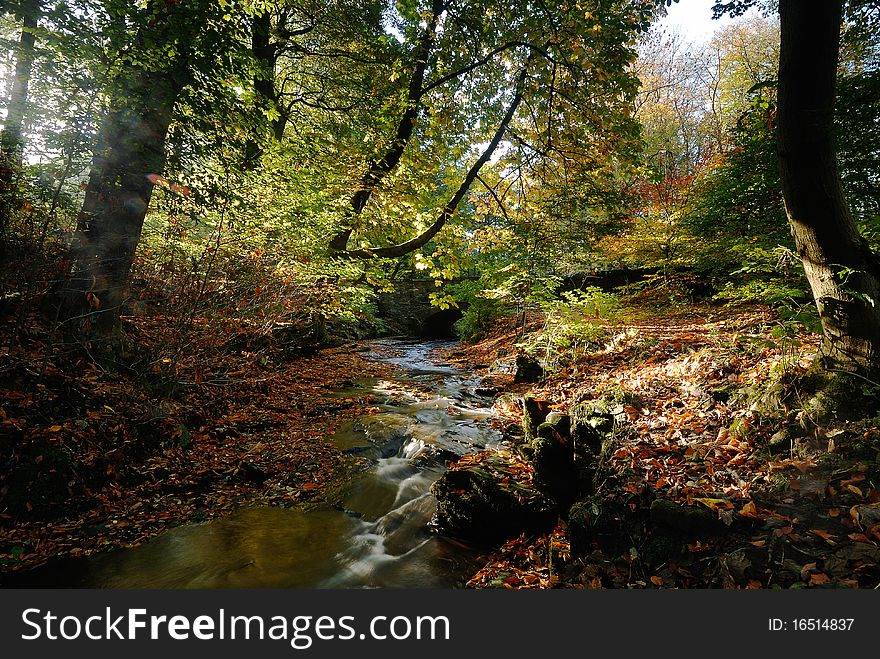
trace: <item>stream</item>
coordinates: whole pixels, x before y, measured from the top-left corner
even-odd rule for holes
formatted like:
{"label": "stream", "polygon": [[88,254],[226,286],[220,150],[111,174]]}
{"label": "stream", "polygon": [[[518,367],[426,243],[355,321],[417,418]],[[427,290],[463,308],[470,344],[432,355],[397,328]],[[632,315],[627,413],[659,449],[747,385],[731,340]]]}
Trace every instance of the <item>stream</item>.
{"label": "stream", "polygon": [[501,435],[490,428],[491,398],[478,395],[479,379],[448,364],[438,363],[430,354],[444,342],[408,342],[388,339],[372,341],[368,358],[396,365],[400,370],[388,380],[365,379],[334,395],[348,397],[372,394],[378,402],[378,412],[343,423],[331,439],[345,452],[365,458],[369,467],[357,473],[340,491],[341,508],[328,506],[305,510],[277,507],[249,507],[204,523],[190,523],[171,529],[139,546],[76,559],[66,559],[46,568],[34,570],[22,585],[36,587],[137,588],[362,588],[385,587],[412,588],[449,588],[462,586],[479,567],[477,550],[428,531],[428,524],[437,506],[429,488],[442,475],[448,460],[497,444]]}

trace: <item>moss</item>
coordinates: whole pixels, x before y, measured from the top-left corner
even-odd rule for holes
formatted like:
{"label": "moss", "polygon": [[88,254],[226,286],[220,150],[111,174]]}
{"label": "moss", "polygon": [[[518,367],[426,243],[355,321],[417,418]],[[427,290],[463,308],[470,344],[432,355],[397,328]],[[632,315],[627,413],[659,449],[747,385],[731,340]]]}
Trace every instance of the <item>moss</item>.
{"label": "moss", "polygon": [[801,409],[813,424],[824,425],[838,421],[850,421],[872,416],[880,409],[880,391],[867,380],[859,376],[825,369],[819,365],[815,365],[800,377],[787,374],[775,377],[744,391],[750,410],[766,418],[781,418],[787,415],[789,409]]}

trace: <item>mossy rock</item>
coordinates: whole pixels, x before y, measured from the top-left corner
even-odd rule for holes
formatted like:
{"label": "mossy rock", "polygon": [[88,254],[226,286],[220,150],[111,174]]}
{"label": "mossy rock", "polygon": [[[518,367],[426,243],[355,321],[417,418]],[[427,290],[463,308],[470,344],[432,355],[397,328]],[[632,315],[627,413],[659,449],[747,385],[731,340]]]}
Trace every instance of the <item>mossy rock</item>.
{"label": "mossy rock", "polygon": [[[578,489],[577,474],[573,457],[572,443],[568,437],[563,440],[552,437],[539,436],[533,443],[533,453],[532,462],[535,472],[535,482],[539,489],[563,508],[568,507],[575,498]],[[539,428],[540,433],[548,424],[543,424]]]}
{"label": "mossy rock", "polygon": [[546,400],[538,398],[532,394],[527,394],[522,398],[523,414],[523,427],[525,442],[530,443],[534,440],[537,435],[537,429],[540,424],[544,422],[547,416],[550,412],[550,402]]}
{"label": "mossy rock", "polygon": [[663,526],[680,532],[691,537],[710,537],[723,534],[727,528],[714,513],[704,507],[698,506],[691,506],[664,499],[657,499],[652,502],[650,509],[650,517],[653,524]]}
{"label": "mossy rock", "polygon": [[557,507],[538,490],[523,483],[500,478],[496,472],[503,472],[506,467],[502,458],[498,456],[485,457],[486,464],[478,464],[448,471],[432,486],[432,491],[439,504],[431,523],[432,527],[442,533],[481,544],[496,545],[522,533],[533,534],[541,533],[551,529],[558,519]]}
{"label": "mossy rock", "polygon": [[575,503],[570,507],[567,517],[571,550],[573,556],[578,557],[585,556],[593,551],[594,545],[610,557],[615,557],[626,553],[632,544],[631,528],[633,520],[625,507],[617,501],[597,496],[589,496]]}
{"label": "mossy rock", "polygon": [[747,401],[752,411],[766,418],[783,418],[791,408],[804,410],[806,418],[819,425],[826,425],[844,421],[853,421],[873,416],[880,410],[880,389],[861,377],[853,374],[825,370],[818,361],[804,374],[798,377],[784,375],[752,387],[747,394]]}
{"label": "mossy rock", "polygon": [[570,407],[569,412],[572,418],[572,432],[577,433],[579,429],[588,426],[601,434],[611,434],[625,419],[625,413],[623,404],[604,400],[579,401]]}
{"label": "mossy rock", "polygon": [[650,536],[641,549],[640,555],[644,563],[649,566],[657,566],[665,563],[672,559],[677,559],[684,555],[687,542],[682,534],[672,529],[660,526],[653,529]]}

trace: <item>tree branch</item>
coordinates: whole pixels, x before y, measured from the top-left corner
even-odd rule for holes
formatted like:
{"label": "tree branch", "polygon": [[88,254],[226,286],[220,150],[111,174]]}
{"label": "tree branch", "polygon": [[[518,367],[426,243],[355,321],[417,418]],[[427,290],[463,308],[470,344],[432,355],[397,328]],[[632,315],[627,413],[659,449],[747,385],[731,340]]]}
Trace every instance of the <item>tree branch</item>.
{"label": "tree branch", "polygon": [[454,195],[447,203],[434,223],[420,235],[400,244],[383,248],[370,248],[343,251],[342,255],[351,258],[367,259],[378,258],[396,258],[419,249],[436,236],[454,214],[458,206],[468,192],[474,180],[478,179],[481,168],[489,161],[502,140],[523,98],[524,88],[528,73],[528,65],[521,70],[517,81],[515,94],[491,141],[479,158],[472,166]]}
{"label": "tree branch", "polygon": [[432,43],[435,37],[441,13],[444,9],[444,0],[432,0],[432,15],[420,38],[416,59],[409,85],[406,108],[398,124],[395,137],[389,150],[379,160],[372,162],[351,199],[349,206],[349,226],[332,238],[329,244],[330,250],[345,251],[349,239],[354,229],[354,220],[363,210],[376,187],[398,164],[414,130],[414,125],[420,106],[419,102],[423,95],[423,87]]}

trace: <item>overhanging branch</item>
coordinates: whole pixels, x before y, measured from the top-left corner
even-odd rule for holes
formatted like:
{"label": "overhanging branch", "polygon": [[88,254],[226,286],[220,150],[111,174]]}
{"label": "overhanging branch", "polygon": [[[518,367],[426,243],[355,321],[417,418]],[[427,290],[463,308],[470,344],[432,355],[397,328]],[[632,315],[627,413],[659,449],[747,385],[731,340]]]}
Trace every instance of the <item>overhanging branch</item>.
{"label": "overhanging branch", "polygon": [[362,259],[385,258],[396,258],[412,252],[422,247],[435,237],[456,212],[457,208],[468,192],[473,182],[478,179],[481,168],[489,161],[500,144],[523,98],[524,89],[529,67],[525,66],[520,73],[517,81],[515,94],[492,139],[479,158],[471,167],[454,195],[443,208],[435,222],[421,234],[400,244],[382,248],[368,248],[341,251],[340,256]]}

